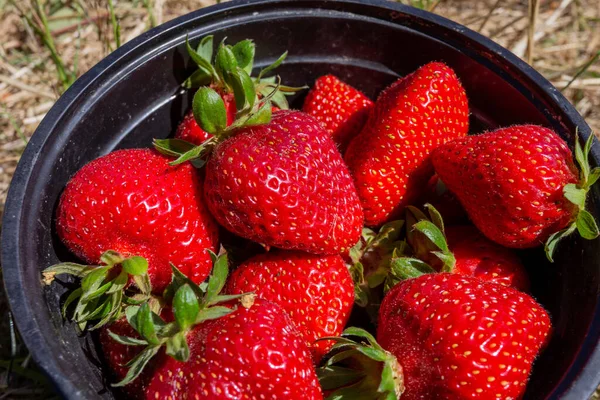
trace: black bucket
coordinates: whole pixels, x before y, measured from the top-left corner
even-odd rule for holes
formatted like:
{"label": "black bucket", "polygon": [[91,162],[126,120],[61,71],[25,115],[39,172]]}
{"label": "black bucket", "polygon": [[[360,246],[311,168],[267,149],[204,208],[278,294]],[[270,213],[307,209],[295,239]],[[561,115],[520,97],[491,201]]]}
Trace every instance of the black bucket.
{"label": "black bucket", "polygon": [[[462,26],[432,14],[386,1],[264,0],[259,1],[236,1],[194,12],[153,29],[115,51],[76,82],[47,114],[24,152],[10,188],[3,221],[2,238],[2,263],[7,294],[21,335],[37,363],[47,373],[62,396],[69,399],[114,398],[104,377],[102,364],[90,335],[79,338],[72,324],[64,322],[60,312],[61,297],[68,288],[56,284],[43,288],[39,272],[45,267],[71,257],[57,239],[53,223],[57,201],[68,179],[87,162],[117,148],[148,147],[153,138],[170,136],[192,99],[178,87],[193,68],[183,45],[187,34],[192,40],[213,33],[217,42],[226,36],[229,43],[251,37],[257,44],[257,66],[266,65],[287,49],[291,54],[278,72],[289,85],[311,84],[316,77],[333,72],[373,98],[380,90],[395,79],[434,59],[444,61],[456,70],[470,97],[473,134],[494,127],[531,122],[552,127],[572,144],[577,126],[583,139],[590,135],[590,128],[557,89],[525,63],[505,49]],[[561,244],[555,264],[548,264],[540,249],[524,253],[533,284],[532,293],[550,312],[555,329],[551,343],[535,364],[525,399],[588,399],[600,381],[600,314],[598,296],[600,289],[600,242],[570,238]],[[594,189],[589,210],[598,216],[599,191]],[[592,151],[593,163],[599,165],[600,149],[596,143]],[[299,108],[302,100],[300,94],[291,104]]]}

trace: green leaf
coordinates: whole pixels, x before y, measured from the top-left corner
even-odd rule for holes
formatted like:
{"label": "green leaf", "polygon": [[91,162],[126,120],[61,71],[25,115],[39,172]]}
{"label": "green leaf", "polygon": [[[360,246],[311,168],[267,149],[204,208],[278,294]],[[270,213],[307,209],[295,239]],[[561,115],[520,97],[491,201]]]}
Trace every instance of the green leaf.
{"label": "green leaf", "polygon": [[213,77],[213,80],[217,75],[211,63],[204,58],[199,54],[190,46],[188,38],[186,36],[186,48],[188,53],[192,59],[197,65],[201,69],[205,71],[205,73]]}
{"label": "green leaf", "polygon": [[215,306],[203,309],[198,313],[195,323],[197,324],[204,321],[217,319],[222,317],[231,313],[236,310],[227,307],[221,306]]}
{"label": "green leaf", "polygon": [[237,61],[238,66],[244,70],[248,74],[250,74],[252,70],[255,53],[255,45],[252,40],[247,39],[237,43],[232,47],[232,51]]}
{"label": "green leaf", "polygon": [[112,265],[118,264],[122,262],[123,258],[120,253],[117,252],[112,250],[108,250],[102,254],[100,258],[101,262],[109,266],[114,266]]}
{"label": "green leaf", "polygon": [[[590,167],[588,161],[587,163],[587,158],[581,147],[579,140],[579,136],[577,134],[575,137],[575,153],[576,159],[581,171],[581,182],[585,183],[588,179]],[[587,148],[587,143],[586,146]]]}
{"label": "green leaf", "polygon": [[202,68],[200,68],[194,72],[180,85],[187,89],[196,88],[209,85],[213,81],[213,76],[209,72]]}
{"label": "green leaf", "polygon": [[270,102],[265,102],[257,112],[251,115],[243,122],[243,126],[253,126],[265,124],[269,123],[271,121],[272,111]]}
{"label": "green leaf", "polygon": [[[413,206],[407,206],[407,212],[411,213],[416,221],[426,220],[428,219],[426,215],[420,210],[417,208]],[[410,226],[414,225],[414,223],[412,224],[407,224]]]}
{"label": "green leaf", "polygon": [[280,66],[287,56],[288,52],[286,50],[277,60],[267,67],[261,70],[257,78],[257,80],[259,83],[263,76],[264,76],[275,69]]}
{"label": "green leaf", "polygon": [[364,281],[364,267],[361,262],[357,262],[351,266],[349,271],[352,278],[355,283],[363,283]]}
{"label": "green leaf", "polygon": [[432,205],[428,203],[423,206],[427,209],[430,216],[430,220],[432,221],[434,225],[438,227],[443,234],[445,229],[443,219],[441,215],[437,209]]}
{"label": "green leaf", "polygon": [[224,286],[227,278],[228,272],[228,258],[226,253],[225,253],[218,256],[215,261],[211,275],[208,281],[208,285],[206,293],[204,302],[208,305],[212,304],[212,303],[216,297],[220,292]]}
{"label": "green leaf", "polygon": [[289,109],[289,104],[286,97],[284,93],[280,91],[278,91],[272,96],[271,101],[271,103],[275,106],[283,110],[285,110]]}
{"label": "green leaf", "polygon": [[215,67],[216,71],[220,78],[224,81],[229,85],[231,85],[231,81],[229,80],[229,76],[238,66],[237,61],[231,47],[227,45],[221,44],[217,52],[215,62]]}
{"label": "green leaf", "polygon": [[139,289],[141,293],[147,296],[148,296],[152,293],[151,283],[147,274],[142,274],[144,275],[133,275],[133,280]]}
{"label": "green leaf", "polygon": [[194,116],[200,127],[208,133],[215,134],[225,129],[227,125],[227,117],[224,103],[220,95],[212,89],[207,87],[201,87],[194,96],[192,107]]}
{"label": "green leaf", "polygon": [[211,63],[212,59],[213,49],[213,35],[208,35],[203,37],[198,45],[196,52],[201,57],[209,63]]}
{"label": "green leaf", "polygon": [[137,378],[140,374],[149,361],[157,354],[161,347],[159,344],[154,346],[149,346],[141,352],[133,359],[128,363],[129,369],[124,379],[118,383],[111,385],[114,387],[120,387],[124,386],[128,384]]}
{"label": "green leaf", "polygon": [[337,388],[346,386],[366,376],[364,372],[358,371],[353,369],[337,366],[325,366],[316,369],[320,385],[323,390],[331,390]]}
{"label": "green leaf", "polygon": [[563,189],[564,196],[572,203],[579,207],[581,209],[585,209],[585,204],[587,192],[586,190],[579,188],[574,184],[566,184]]}
{"label": "green leaf", "polygon": [[369,298],[368,293],[364,290],[362,286],[357,284],[354,288],[354,301],[357,306],[362,307],[367,307],[369,304]]}
{"label": "green leaf", "polygon": [[62,274],[66,274],[75,276],[81,278],[85,276],[90,272],[99,267],[100,266],[92,266],[73,263],[67,262],[56,264],[43,270],[43,273],[53,273],[58,275]]}
{"label": "green leaf", "polygon": [[159,345],[159,340],[157,336],[152,314],[148,303],[143,303],[139,309],[136,315],[136,323],[137,329],[139,334],[152,345]]}
{"label": "green leaf", "polygon": [[422,233],[430,240],[441,250],[446,253],[449,252],[449,249],[444,235],[436,225],[431,222],[427,220],[422,220],[413,225],[414,229]]}
{"label": "green leaf", "polygon": [[121,264],[123,268],[127,273],[131,275],[138,276],[142,275],[146,273],[148,269],[148,262],[145,258],[138,256],[134,256],[126,259]]}
{"label": "green leaf", "polygon": [[81,282],[81,287],[84,293],[84,294],[91,291],[92,292],[99,288],[103,284],[104,279],[107,275],[110,268],[108,265],[103,267],[99,267],[93,270],[84,277]]}
{"label": "green leaf", "polygon": [[105,293],[108,294],[112,294],[118,292],[122,292],[128,281],[128,275],[126,271],[122,270],[111,282],[111,286],[107,292]]}
{"label": "green leaf", "polygon": [[597,168],[592,169],[588,178],[587,185],[586,183],[586,188],[588,188],[595,184],[600,177],[600,167],[595,167]]}
{"label": "green leaf", "polygon": [[188,284],[185,284],[177,290],[173,299],[173,310],[176,321],[182,331],[185,331],[191,327],[195,322],[199,312],[200,308],[198,300],[194,292]]}
{"label": "green leaf", "polygon": [[176,160],[169,163],[171,165],[178,165],[183,163],[187,161],[191,161],[196,168],[199,168],[204,164],[200,165],[196,165],[195,161],[204,156],[214,144],[214,139],[210,138],[202,144],[194,147],[190,150],[183,154],[179,156]]}
{"label": "green leaf", "polygon": [[585,239],[590,240],[594,239],[598,237],[600,233],[596,222],[594,218],[588,211],[584,210],[580,210],[578,214],[576,219],[576,223],[577,229],[580,235]]}
{"label": "green leaf", "polygon": [[139,339],[120,335],[118,335],[108,330],[108,333],[110,337],[118,343],[126,345],[140,346],[141,345],[148,345],[148,343],[144,340]]}
{"label": "green leaf", "polygon": [[342,332],[342,336],[353,336],[362,338],[367,340],[371,345],[380,350],[383,351],[383,349],[377,342],[374,336],[364,329],[356,327],[348,327]]}
{"label": "green leaf", "polygon": [[216,304],[233,300],[239,299],[249,293],[244,293],[244,294],[224,295],[219,295],[214,298],[212,302],[212,304]]}
{"label": "green leaf", "polygon": [[153,145],[156,150],[165,155],[178,157],[183,154],[191,150],[197,146],[182,139],[153,139]]}
{"label": "green leaf", "polygon": [[554,262],[553,256],[557,245],[562,239],[568,236],[574,232],[578,226],[574,223],[567,228],[553,234],[549,237],[545,244],[545,251],[547,258],[550,262]]}
{"label": "green leaf", "polygon": [[179,332],[173,336],[168,339],[166,343],[166,353],[170,356],[179,361],[184,362],[188,361],[190,356],[190,352],[185,336],[184,332]]}
{"label": "green leaf", "polygon": [[140,307],[136,306],[130,306],[125,309],[125,315],[128,322],[134,329],[135,331],[139,332],[139,329],[137,323],[137,314],[139,311]]}
{"label": "green leaf", "polygon": [[67,309],[72,303],[80,297],[82,293],[82,289],[79,287],[71,292],[65,301],[65,302],[62,307],[62,312],[63,318],[65,318]]}
{"label": "green leaf", "polygon": [[248,74],[242,69],[238,67],[235,73],[231,74],[230,80],[234,93],[237,110],[241,110],[244,108],[252,108],[254,105],[257,98],[254,83]]}
{"label": "green leaf", "polygon": [[405,257],[398,258],[392,259],[391,266],[392,274],[396,277],[402,280],[406,279],[415,278],[420,276],[424,274],[433,273],[437,272],[433,268],[424,262],[420,260],[415,258]]}

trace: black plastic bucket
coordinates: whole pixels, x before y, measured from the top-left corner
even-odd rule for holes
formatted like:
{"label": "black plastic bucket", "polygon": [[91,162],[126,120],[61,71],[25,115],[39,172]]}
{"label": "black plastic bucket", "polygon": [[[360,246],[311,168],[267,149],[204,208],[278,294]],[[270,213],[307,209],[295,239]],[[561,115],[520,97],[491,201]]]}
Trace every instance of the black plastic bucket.
{"label": "black plastic bucket", "polygon": [[[36,362],[48,374],[64,398],[111,398],[93,340],[88,336],[80,338],[71,324],[64,322],[60,314],[61,297],[68,288],[54,285],[47,289],[41,285],[40,269],[71,257],[57,239],[52,222],[57,201],[69,177],[90,160],[118,148],[149,146],[152,138],[169,136],[191,102],[190,96],[178,87],[192,68],[184,47],[185,36],[195,39],[207,34],[215,34],[217,42],[227,35],[229,43],[250,37],[256,41],[258,66],[268,64],[287,49],[291,54],[279,71],[286,83],[294,85],[311,84],[318,75],[333,73],[374,97],[387,83],[431,60],[443,60],[457,71],[469,95],[474,133],[493,127],[527,122],[551,126],[572,144],[576,126],[584,139],[591,133],[589,127],[559,91],[525,63],[500,46],[462,26],[432,14],[390,2],[379,1],[265,0],[233,2],[200,10],[153,29],[120,48],[89,71],[67,91],[45,117],[25,150],[12,182],[4,214],[2,234],[2,263],[6,288],[17,325]],[[561,245],[555,264],[548,264],[539,249],[524,254],[533,283],[532,293],[550,311],[555,329],[550,345],[535,364],[526,399],[587,399],[600,381],[600,314],[598,296],[600,289],[600,242],[571,238]],[[596,188],[589,209],[597,216],[599,193]],[[595,165],[600,163],[600,149],[597,144],[592,151]],[[301,105],[299,97],[291,105]]]}

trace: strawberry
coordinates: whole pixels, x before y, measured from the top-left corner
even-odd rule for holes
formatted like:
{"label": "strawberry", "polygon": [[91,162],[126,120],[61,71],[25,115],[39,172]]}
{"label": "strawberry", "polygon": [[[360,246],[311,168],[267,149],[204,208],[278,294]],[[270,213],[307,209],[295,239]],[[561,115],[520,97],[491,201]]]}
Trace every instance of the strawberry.
{"label": "strawberry", "polygon": [[399,216],[405,206],[421,198],[433,171],[430,154],[436,147],[448,141],[466,135],[468,130],[468,107],[466,94],[460,82],[452,69],[442,63],[435,62],[425,65],[413,73],[397,81],[381,93],[362,131],[351,141],[345,156],[345,160],[353,176],[365,215],[365,225],[370,226],[378,226]]}
{"label": "strawberry", "polygon": [[[187,141],[198,146],[213,136],[200,128],[193,115],[193,110],[190,110],[185,116],[178,126],[176,131],[175,138]],[[227,126],[231,125],[235,119],[236,110],[235,101],[232,94],[224,94],[222,96],[227,112]]]}
{"label": "strawberry", "polygon": [[[463,275],[473,276],[486,281],[490,281],[525,291],[529,289],[529,281],[525,270],[518,256],[510,249],[501,246],[491,241],[484,236],[474,227],[469,225],[445,227],[440,214],[432,205],[426,204],[431,218],[427,218],[420,210],[413,207],[408,207],[407,220],[409,228],[407,232],[407,240],[411,247],[414,256],[426,262],[437,271],[450,272]],[[421,274],[409,274],[403,278],[414,277]]]}
{"label": "strawberry", "polygon": [[362,93],[333,75],[326,75],[318,78],[306,97],[302,110],[316,118],[332,136],[334,141],[339,147],[341,151],[345,149],[351,139],[359,133],[366,121],[370,110],[373,106],[373,102]]}
{"label": "strawberry", "polygon": [[233,136],[217,144],[206,165],[205,197],[210,210],[220,224],[230,231],[240,236],[268,246],[305,251],[316,254],[336,254],[347,250],[359,240],[362,224],[362,212],[351,177],[331,138],[314,118],[302,112],[283,110],[274,114],[270,123],[236,130]]}
{"label": "strawberry", "polygon": [[401,282],[388,293],[381,306],[377,338],[380,345],[395,355],[403,369],[405,389],[402,399],[465,399],[520,398],[524,392],[533,361],[550,331],[550,320],[544,309],[527,295],[507,287],[481,281],[475,278],[443,273],[427,275]]}
{"label": "strawberry", "polygon": [[67,185],[61,197],[57,211],[56,223],[58,236],[72,253],[89,263],[99,263],[102,254],[110,249],[126,257],[131,255],[142,256],[148,260],[148,272],[154,293],[161,293],[170,282],[171,270],[169,263],[173,263],[195,282],[202,282],[210,272],[211,264],[207,249],[215,250],[217,245],[217,226],[205,207],[202,197],[202,182],[196,170],[190,165],[173,167],[168,165],[168,158],[152,150],[146,149],[130,149],[116,151],[92,161],[77,172]]}
{"label": "strawberry", "polygon": [[316,339],[327,336],[338,336],[343,330],[351,311],[354,298],[354,286],[347,268],[340,255],[319,256],[306,253],[286,251],[272,251],[254,257],[242,264],[233,273],[228,282],[226,292],[233,294],[240,294],[253,291],[259,297],[279,304],[295,323],[312,352],[316,364],[332,345],[327,342],[314,343]]}
{"label": "strawberry", "polygon": [[323,399],[308,347],[288,316],[277,304],[258,298],[251,294],[239,296],[224,296],[219,294],[227,277],[227,255],[213,256],[215,261],[213,273],[204,288],[197,286],[175,269],[173,280],[168,292],[172,293],[173,314],[175,321],[168,323],[151,311],[148,303],[127,310],[127,319],[137,333],[137,337],[119,335],[113,332],[108,333],[118,344],[147,346],[127,364],[129,368],[123,380],[114,386],[133,387],[127,392],[137,391],[133,397],[150,399],[161,398],[196,398],[229,399],[234,398],[265,399],[282,398]]}
{"label": "strawberry", "polygon": [[584,239],[592,239],[598,236],[598,228],[591,214],[585,210],[585,198],[590,186],[600,177],[600,169],[589,170],[588,156],[592,143],[591,135],[583,151],[576,141],[576,154],[581,170],[579,174],[566,143],[552,130],[538,126],[524,125],[501,129],[481,135],[462,138],[442,146],[434,151],[433,163],[438,174],[448,187],[458,198],[473,222],[482,233],[490,239],[506,247],[519,248],[534,247],[546,242],[546,252],[550,260],[558,241],[577,229]]}
{"label": "strawberry", "polygon": [[[335,395],[345,393],[362,393],[358,398],[377,398],[410,400],[423,399],[463,400],[470,399],[517,399],[522,397],[535,358],[546,342],[551,328],[550,320],[545,310],[533,298],[512,288],[458,274],[441,273],[425,275],[400,282],[386,296],[381,304],[376,340],[365,331],[349,327],[344,333],[345,339],[331,338],[339,343],[333,346],[333,355],[318,372],[323,388],[331,390],[342,387]],[[367,339],[368,343],[358,343],[348,340],[348,335]],[[345,380],[334,379],[342,373],[349,377]],[[345,366],[335,366],[342,359]]]}

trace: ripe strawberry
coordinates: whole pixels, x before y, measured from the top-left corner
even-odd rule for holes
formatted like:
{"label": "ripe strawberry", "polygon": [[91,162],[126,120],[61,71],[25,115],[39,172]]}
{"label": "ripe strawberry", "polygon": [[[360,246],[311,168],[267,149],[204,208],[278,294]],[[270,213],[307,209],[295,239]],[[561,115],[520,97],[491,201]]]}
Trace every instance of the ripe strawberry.
{"label": "ripe strawberry", "polygon": [[[414,257],[426,262],[437,271],[448,272],[476,277],[483,280],[513,287],[526,292],[530,286],[526,271],[519,258],[512,250],[501,246],[489,240],[474,227],[469,225],[445,227],[440,214],[432,205],[426,204],[425,207],[428,211],[431,218],[427,218],[424,213],[413,207],[409,207],[407,214],[407,240],[411,247]],[[409,274],[402,278],[413,277],[421,274]]]}
{"label": "ripe strawberry", "polygon": [[274,113],[270,124],[246,127],[233,132],[233,136],[216,145],[206,165],[205,197],[210,210],[220,224],[235,234],[262,244],[281,248],[301,250],[316,254],[336,254],[347,250],[359,240],[362,226],[362,212],[351,177],[331,138],[314,118],[302,112],[284,110]]}
{"label": "ripe strawberry", "polygon": [[397,81],[381,93],[361,133],[352,140],[345,155],[345,160],[353,176],[365,215],[365,225],[370,226],[378,226],[399,216],[405,206],[421,198],[428,181],[433,173],[430,156],[431,151],[441,144],[467,134],[468,128],[468,108],[466,94],[454,71],[444,64],[435,62],[425,65],[413,73]]}
{"label": "ripe strawberry", "polygon": [[[139,399],[196,398],[227,399],[245,397],[251,399],[282,398],[323,399],[318,383],[309,350],[287,314],[276,304],[256,298],[252,305],[247,307],[226,303],[234,311],[216,319],[209,319],[196,325],[186,334],[189,352],[187,361],[179,361],[171,357],[163,350],[158,351],[137,379],[124,387],[130,397]],[[101,343],[111,366],[120,378],[126,377],[125,370],[121,365],[140,352],[141,346],[126,346],[106,337],[103,332]],[[113,324],[109,329],[114,333],[132,336],[130,331]]]}
{"label": "ripe strawberry", "polygon": [[366,121],[370,110],[373,106],[373,102],[362,93],[333,75],[326,75],[318,78],[306,98],[302,110],[316,118],[332,136],[334,141],[339,147],[341,151],[345,150],[350,140],[360,132]]}
{"label": "ripe strawberry", "polygon": [[442,146],[434,151],[433,162],[437,173],[453,193],[457,196],[478,229],[490,239],[506,247],[521,248],[534,247],[548,240],[547,253],[550,259],[557,241],[577,229],[584,238],[595,238],[599,232],[594,219],[585,209],[585,197],[589,187],[600,177],[600,170],[589,171],[588,155],[592,142],[588,141],[584,152],[577,142],[578,161],[582,170],[580,179],[567,145],[558,135],[549,129],[531,125],[525,125],[502,129],[481,135],[462,138]]}
{"label": "ripe strawberry", "polygon": [[[203,143],[212,136],[212,135],[203,130],[198,124],[195,119],[191,109],[185,116],[178,126],[176,131],[175,138],[187,141],[198,146]],[[222,97],[224,103],[227,111],[227,126],[231,125],[235,119],[236,109],[235,100],[232,94],[228,93],[229,94],[223,94]]]}
{"label": "ripe strawberry", "polygon": [[311,350],[316,364],[328,350],[333,343],[323,341],[314,343],[316,339],[327,336],[339,336],[349,317],[354,299],[354,284],[342,258],[338,255],[326,256],[318,256],[300,252],[280,251],[271,252],[253,257],[234,271],[228,282],[226,292],[233,294],[253,292],[259,297],[279,304],[294,322]]}
{"label": "ripe strawberry", "polygon": [[381,305],[377,339],[381,346],[395,355],[403,370],[405,391],[402,395],[402,400],[423,399],[437,399],[460,400],[465,399],[520,398],[524,392],[533,361],[549,334],[550,320],[544,309],[529,296],[510,288],[470,277],[444,273],[426,275],[399,283],[387,295]]}
{"label": "ripe strawberry", "polygon": [[58,235],[69,250],[88,263],[99,263],[104,252],[111,249],[124,257],[141,256],[148,260],[148,272],[154,293],[161,293],[171,280],[171,268],[169,263],[173,263],[195,282],[202,282],[210,272],[211,262],[206,249],[215,250],[218,242],[217,226],[205,207],[202,197],[202,182],[197,172],[191,165],[169,166],[167,157],[149,149],[130,149],[116,151],[92,161],[77,172],[67,185],[61,197],[57,212],[56,226]]}

